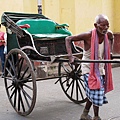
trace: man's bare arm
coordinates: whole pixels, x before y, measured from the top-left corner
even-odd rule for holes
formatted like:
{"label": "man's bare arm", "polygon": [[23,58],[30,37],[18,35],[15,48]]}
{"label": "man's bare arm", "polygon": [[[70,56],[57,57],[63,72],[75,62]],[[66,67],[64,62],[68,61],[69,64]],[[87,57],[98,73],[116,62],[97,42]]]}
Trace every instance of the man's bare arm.
{"label": "man's bare arm", "polygon": [[114,36],[112,32],[113,31],[109,31],[108,36],[110,47],[110,51],[112,54],[114,42]]}
{"label": "man's bare arm", "polygon": [[88,33],[77,34],[79,35],[70,36],[66,37],[65,41],[66,45],[66,49],[69,57],[70,63],[74,62],[74,56],[72,54],[72,48],[71,48],[73,40],[74,41],[85,41],[89,38],[90,34],[90,31],[89,33],[87,32]]}

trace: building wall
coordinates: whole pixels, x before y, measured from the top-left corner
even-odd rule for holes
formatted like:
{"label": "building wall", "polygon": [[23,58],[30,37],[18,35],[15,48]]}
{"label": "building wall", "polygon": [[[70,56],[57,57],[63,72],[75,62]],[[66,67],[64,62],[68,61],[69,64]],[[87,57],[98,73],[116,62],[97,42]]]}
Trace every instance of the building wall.
{"label": "building wall", "polygon": [[114,42],[114,53],[116,54],[120,54],[120,16],[119,12],[120,0],[114,0],[114,4],[113,9],[114,7],[113,11],[114,13],[112,17],[113,19],[114,29],[113,30],[115,39]]}
{"label": "building wall", "polygon": [[112,8],[113,2],[113,0],[87,0],[82,1],[78,0],[75,0],[75,19],[76,17],[75,21],[75,25],[76,29],[75,28],[75,33],[79,33],[85,31],[87,31],[94,27],[93,25],[94,23],[95,16],[97,16],[99,14],[104,14],[108,16],[110,20],[110,29],[113,30],[113,26],[112,15],[113,13],[112,12],[113,6]]}
{"label": "building wall", "polygon": [[[0,6],[1,4],[0,9],[0,17],[3,13],[4,12],[19,12],[34,13],[38,13],[38,5],[36,4],[38,4],[37,0],[0,0]],[[2,25],[2,30],[5,31],[5,29]]]}
{"label": "building wall", "polygon": [[42,14],[43,14],[49,18],[50,18],[55,21],[58,22],[60,22],[60,14],[61,16],[60,11],[60,1],[58,0],[42,0]]}
{"label": "building wall", "polygon": [[[42,6],[43,14],[54,20],[59,23],[68,23],[70,27],[69,28],[70,31],[74,34],[76,34],[84,32],[89,30],[93,28],[94,20],[97,14],[104,14],[108,16],[110,23],[110,30],[112,30],[114,34],[115,38],[114,51],[114,53],[120,53],[120,16],[119,12],[120,0],[42,0]],[[81,45],[82,43],[80,42],[79,44]]]}
{"label": "building wall", "polygon": [[70,28],[69,29],[73,32],[71,33],[76,34],[90,29],[93,28],[94,19],[96,15],[101,14],[105,14],[109,17],[110,21],[110,29],[113,30],[113,19],[114,1],[117,1],[115,0],[83,0],[63,0],[42,0],[43,10],[43,14],[46,15],[52,19],[60,23],[64,23],[67,22],[70,26]]}
{"label": "building wall", "polygon": [[[115,39],[117,39],[115,42],[114,48],[115,50],[116,48],[115,53],[118,51],[120,42],[120,16],[119,12],[120,0],[39,0],[42,1],[42,13],[55,21],[59,23],[68,23],[70,27],[69,28],[70,31],[74,34],[76,34],[89,30],[94,27],[93,24],[95,16],[102,13],[105,14],[109,17],[110,21],[110,28],[113,32],[115,36]],[[38,13],[38,0],[10,0],[10,1],[8,4],[8,0],[0,0],[1,7],[0,11],[0,15],[2,15],[3,12],[21,12],[34,13]],[[2,31],[5,31],[5,29],[2,25]],[[117,45],[118,47],[116,47]]]}
{"label": "building wall", "polygon": [[75,20],[74,22],[75,14],[75,7],[74,9],[75,5],[74,0],[51,0],[47,1],[49,0],[42,0],[42,13],[53,20],[57,22],[62,24],[63,23],[68,23],[70,27],[71,28],[69,28],[72,32],[76,30],[74,28],[75,24]]}
{"label": "building wall", "polygon": [[120,13],[119,15],[120,7],[120,0],[114,0],[114,4],[113,9],[114,7],[113,11],[114,13],[112,17],[113,19],[114,27],[114,31],[113,29],[114,33],[120,33]]}

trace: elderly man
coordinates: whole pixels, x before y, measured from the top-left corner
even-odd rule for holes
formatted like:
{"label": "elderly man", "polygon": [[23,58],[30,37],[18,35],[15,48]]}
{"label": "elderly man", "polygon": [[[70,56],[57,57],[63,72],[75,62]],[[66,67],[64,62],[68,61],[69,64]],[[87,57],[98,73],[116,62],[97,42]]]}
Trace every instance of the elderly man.
{"label": "elderly man", "polygon": [[[85,85],[87,100],[85,107],[81,116],[80,120],[101,120],[101,119],[99,115],[99,106],[101,106],[105,103],[108,103],[107,98],[106,100],[105,93],[106,93],[112,90],[113,90],[112,75],[111,68],[111,64],[109,63],[103,64],[105,63],[82,63],[82,73],[84,77],[84,81]],[[108,31],[109,25],[109,20],[107,16],[102,14],[96,16],[94,26],[95,28],[87,32],[76,35],[66,37],[66,46],[69,58],[70,63],[73,63],[75,58],[72,54],[71,46],[71,42],[74,41],[84,41],[84,43],[83,60],[96,60],[111,59],[110,53],[111,53],[113,41],[114,38],[112,33],[109,29]],[[94,117],[92,118],[88,113],[93,103]]]}

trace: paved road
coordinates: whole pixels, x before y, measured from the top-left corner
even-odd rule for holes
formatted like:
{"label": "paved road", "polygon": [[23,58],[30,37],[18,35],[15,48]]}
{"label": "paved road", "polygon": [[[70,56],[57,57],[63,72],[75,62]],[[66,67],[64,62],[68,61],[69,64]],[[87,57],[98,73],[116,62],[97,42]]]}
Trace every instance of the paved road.
{"label": "paved road", "polygon": [[[5,91],[3,79],[1,77],[0,79],[1,83],[0,84],[0,103],[1,101],[0,108],[0,120],[79,120],[79,117],[84,107],[84,104],[80,105],[75,104],[68,99],[64,94],[61,88],[60,87],[59,83],[56,85],[54,85],[55,79],[54,80],[38,82],[37,83],[38,88],[37,89],[38,93],[37,98],[36,105],[34,109],[31,114],[26,117],[23,117],[17,114],[12,107],[9,102]],[[118,68],[114,68],[113,71],[114,84],[115,90],[110,93],[107,94],[107,97],[109,101],[109,104],[104,105],[100,110],[100,114],[103,119],[103,120],[120,120],[120,111],[120,88],[120,67]],[[93,112],[91,108],[90,114],[93,115]],[[108,119],[111,118],[112,118],[113,116],[113,119]]]}

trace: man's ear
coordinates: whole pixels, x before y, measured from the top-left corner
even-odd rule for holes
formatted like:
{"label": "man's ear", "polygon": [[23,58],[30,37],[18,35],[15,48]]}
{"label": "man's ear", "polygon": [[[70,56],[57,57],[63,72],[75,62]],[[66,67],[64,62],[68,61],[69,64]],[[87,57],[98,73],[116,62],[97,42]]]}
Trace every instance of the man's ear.
{"label": "man's ear", "polygon": [[97,23],[94,23],[94,27],[97,28]]}

